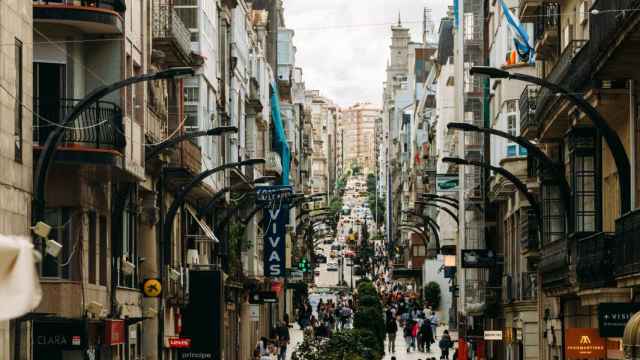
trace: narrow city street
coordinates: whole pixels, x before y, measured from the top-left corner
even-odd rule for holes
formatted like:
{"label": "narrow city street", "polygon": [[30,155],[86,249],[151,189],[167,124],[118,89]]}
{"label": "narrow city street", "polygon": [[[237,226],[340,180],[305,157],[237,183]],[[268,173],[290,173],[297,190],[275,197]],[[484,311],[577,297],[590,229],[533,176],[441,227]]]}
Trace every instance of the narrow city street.
{"label": "narrow city street", "polygon": [[0,360],[432,360],[640,360],[640,139],[640,0],[0,0],[0,106]]}

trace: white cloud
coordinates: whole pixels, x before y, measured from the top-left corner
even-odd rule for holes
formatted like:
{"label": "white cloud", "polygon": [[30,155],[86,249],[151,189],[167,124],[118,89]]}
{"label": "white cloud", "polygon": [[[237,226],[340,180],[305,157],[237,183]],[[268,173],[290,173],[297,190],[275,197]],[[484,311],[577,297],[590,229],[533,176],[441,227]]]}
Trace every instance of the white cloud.
{"label": "white cloud", "polygon": [[302,68],[307,88],[320,90],[321,94],[325,95],[341,106],[349,106],[357,102],[370,102],[380,105],[382,97],[382,86],[385,76],[385,69],[388,58],[391,33],[391,25],[396,23],[400,12],[403,24],[411,29],[412,40],[420,41],[422,37],[422,17],[424,7],[432,8],[432,18],[437,32],[440,20],[446,13],[447,7],[452,4],[453,0],[328,0],[320,1],[298,0],[285,0],[285,26],[295,31],[294,44],[297,49],[296,65]]}

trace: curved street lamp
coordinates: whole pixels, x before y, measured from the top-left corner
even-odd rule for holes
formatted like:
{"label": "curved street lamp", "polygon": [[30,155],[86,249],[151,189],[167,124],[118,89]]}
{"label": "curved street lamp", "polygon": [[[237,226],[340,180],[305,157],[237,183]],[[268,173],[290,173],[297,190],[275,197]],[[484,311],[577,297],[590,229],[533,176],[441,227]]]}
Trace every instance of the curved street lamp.
{"label": "curved street lamp", "polygon": [[[224,164],[213,169],[207,170],[201,173],[195,177],[177,193],[171,205],[167,211],[164,221],[162,236],[162,248],[168,247],[171,241],[172,232],[174,219],[178,210],[184,203],[189,192],[208,177],[218,172],[235,167],[256,165],[265,163],[265,159],[250,159],[243,161]],[[166,251],[164,255],[165,264],[171,262],[167,257],[170,252]]]}
{"label": "curved street lamp", "polygon": [[55,157],[58,146],[62,140],[67,127],[82,113],[102,98],[111,93],[127,86],[142,82],[174,78],[181,76],[193,76],[195,73],[193,69],[189,67],[175,67],[153,73],[128,78],[105,86],[101,86],[93,90],[75,105],[62,121],[48,136],[38,159],[34,173],[34,183],[33,214],[32,223],[34,224],[44,219],[45,203],[45,190],[46,182],[51,165]]}
{"label": "curved street lamp", "polygon": [[429,193],[420,193],[419,195],[425,198],[434,199],[439,199],[452,202],[452,203],[456,204],[456,207],[459,203],[459,199],[448,196]]}
{"label": "curved street lamp", "polygon": [[416,200],[415,203],[421,205],[435,207],[445,212],[451,216],[455,221],[455,222],[459,224],[459,219],[457,215],[453,213],[450,209],[432,202]]}
{"label": "curved street lamp", "polygon": [[491,78],[508,79],[513,79],[535,84],[548,89],[557,94],[561,95],[578,108],[591,120],[593,124],[603,136],[615,161],[618,172],[620,203],[620,215],[624,214],[630,211],[631,203],[629,193],[631,195],[630,162],[625,149],[619,136],[609,125],[604,117],[587,101],[583,97],[579,96],[559,85],[537,77],[529,75],[517,73],[513,73],[497,68],[482,66],[475,66],[470,69],[470,74],[473,75],[477,74],[486,75]]}
{"label": "curved street lamp", "polygon": [[235,126],[223,126],[201,131],[196,131],[184,133],[173,137],[159,144],[150,146],[149,152],[145,152],[145,159],[148,160],[154,157],[166,149],[172,147],[181,142],[188,139],[193,139],[198,137],[209,136],[215,136],[222,135],[228,133],[237,133],[239,129]]}
{"label": "curved street lamp", "polygon": [[543,223],[539,202],[535,198],[528,190],[527,186],[516,176],[505,169],[493,166],[487,163],[452,157],[444,157],[441,161],[461,165],[467,165],[481,167],[495,172],[501,175],[511,182],[527,199],[535,213],[538,225],[538,232],[541,240],[542,239]]}
{"label": "curved street lamp", "polygon": [[200,215],[204,215],[209,214],[214,207],[216,202],[220,200],[227,192],[231,192],[246,185],[252,186],[256,184],[263,183],[275,180],[276,178],[272,176],[263,176],[261,177],[249,182],[242,182],[229,186],[225,187],[221,189],[213,195],[211,199],[207,204],[202,207],[198,211]]}
{"label": "curved street lamp", "polygon": [[452,202],[452,201],[441,198],[423,197],[424,201],[426,201],[434,203],[439,203],[450,206],[453,208],[458,209],[459,205],[459,203],[457,202]]}
{"label": "curved street lamp", "polygon": [[527,152],[542,163],[543,167],[550,169],[554,179],[560,186],[563,194],[562,198],[566,209],[570,209],[571,204],[570,197],[571,189],[564,173],[564,169],[562,165],[554,161],[536,145],[525,138],[521,136],[515,136],[505,132],[491,128],[477,126],[472,124],[464,123],[449,123],[446,128],[459,130],[467,132],[476,132],[494,135],[511,141],[525,148]]}

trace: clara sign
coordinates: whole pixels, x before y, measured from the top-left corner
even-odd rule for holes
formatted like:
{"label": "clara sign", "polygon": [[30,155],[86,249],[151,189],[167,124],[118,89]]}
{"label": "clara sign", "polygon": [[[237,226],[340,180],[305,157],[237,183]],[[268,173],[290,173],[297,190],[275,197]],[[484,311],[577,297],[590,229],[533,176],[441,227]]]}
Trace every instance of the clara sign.
{"label": "clara sign", "polygon": [[271,278],[278,278],[286,276],[285,248],[286,238],[286,226],[289,222],[289,202],[290,196],[293,192],[291,186],[261,186],[256,189],[257,199],[257,203],[264,208],[263,222],[264,236],[264,275]]}

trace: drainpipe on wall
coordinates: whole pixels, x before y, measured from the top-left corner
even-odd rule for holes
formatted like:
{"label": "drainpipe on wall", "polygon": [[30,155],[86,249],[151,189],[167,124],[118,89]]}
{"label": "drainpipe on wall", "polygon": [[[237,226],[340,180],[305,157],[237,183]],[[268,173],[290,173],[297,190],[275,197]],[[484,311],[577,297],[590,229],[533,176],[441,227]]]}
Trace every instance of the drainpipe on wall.
{"label": "drainpipe on wall", "polygon": [[630,161],[631,167],[630,171],[631,185],[631,211],[637,207],[636,202],[637,193],[636,164],[636,156],[637,152],[636,147],[637,146],[636,137],[637,126],[636,121],[636,106],[635,81],[632,79],[629,80],[629,136]]}

